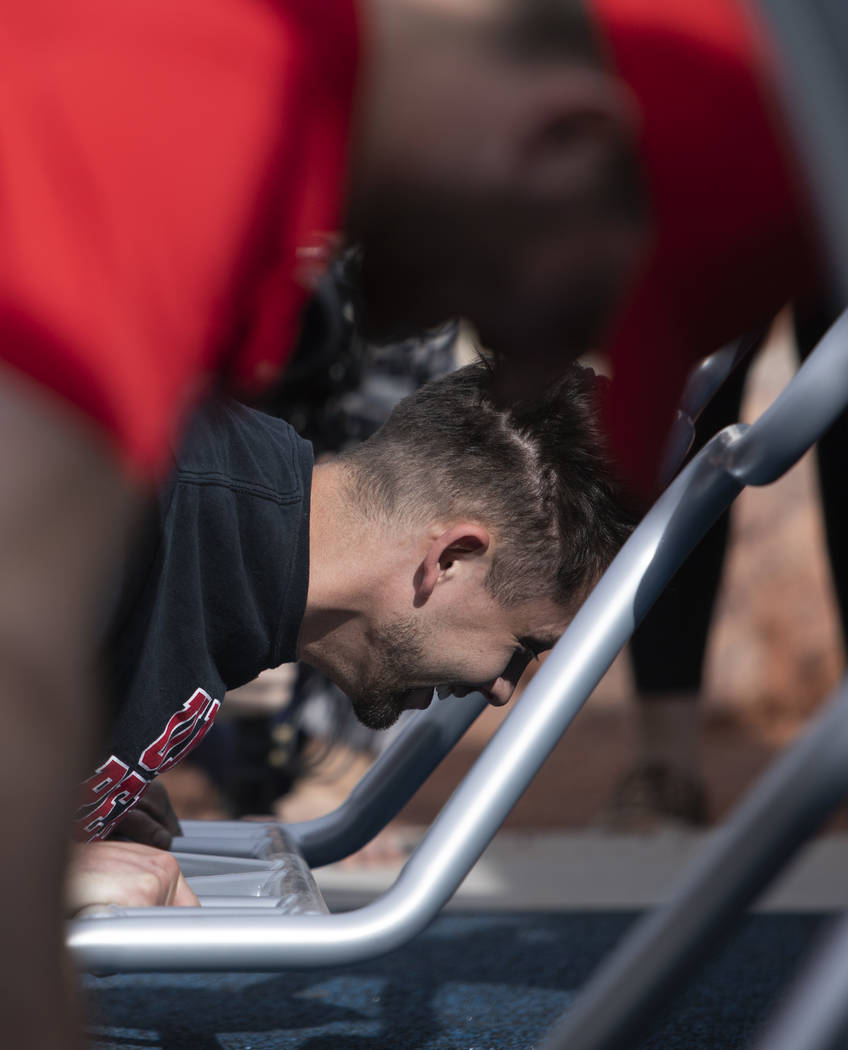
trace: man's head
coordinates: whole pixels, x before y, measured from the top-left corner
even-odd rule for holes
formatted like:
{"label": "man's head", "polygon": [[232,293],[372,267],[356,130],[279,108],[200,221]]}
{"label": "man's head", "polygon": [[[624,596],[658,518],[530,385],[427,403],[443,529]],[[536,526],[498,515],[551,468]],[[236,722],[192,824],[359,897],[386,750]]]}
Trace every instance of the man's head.
{"label": "man's head", "polygon": [[485,346],[527,358],[528,350],[542,359],[568,345],[577,353],[594,345],[643,247],[646,209],[633,143],[636,119],[630,96],[609,71],[588,19],[577,0],[373,0],[366,5],[364,74],[355,133],[349,209],[350,234],[362,245],[364,318],[376,333],[398,331],[411,324],[425,325],[459,315],[472,319]]}
{"label": "man's head", "polygon": [[[483,364],[468,366],[427,385],[400,403],[378,433],[342,457],[333,467],[343,492],[347,530],[332,581],[342,591],[346,579],[354,582],[335,609],[317,661],[314,651],[303,654],[328,672],[350,696],[362,721],[377,728],[391,724],[402,709],[428,703],[434,687],[447,686],[456,694],[480,687],[494,703],[506,703],[530,658],[553,646],[585,594],[627,536],[633,521],[607,460],[595,414],[599,381],[592,371],[573,365],[540,396],[499,409],[490,395],[491,373]],[[312,558],[321,561],[319,543]]]}

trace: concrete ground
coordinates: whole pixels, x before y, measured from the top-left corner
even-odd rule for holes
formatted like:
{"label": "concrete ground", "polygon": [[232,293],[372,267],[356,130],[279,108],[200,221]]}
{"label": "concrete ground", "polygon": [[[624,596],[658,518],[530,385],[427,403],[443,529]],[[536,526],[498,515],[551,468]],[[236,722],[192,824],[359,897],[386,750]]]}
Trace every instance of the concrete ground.
{"label": "concrete ground", "polygon": [[[705,848],[713,832],[667,827],[651,834],[622,834],[591,830],[524,832],[503,831],[497,835],[448,905],[448,909],[498,911],[632,910],[648,908],[663,902],[686,869]],[[848,834],[839,831],[814,839],[757,904],[757,911],[800,913],[843,910],[848,906]],[[405,859],[398,857],[375,863],[342,862],[314,872],[330,911],[354,909],[377,897],[394,883]],[[419,834],[409,831],[402,839],[412,849]]]}

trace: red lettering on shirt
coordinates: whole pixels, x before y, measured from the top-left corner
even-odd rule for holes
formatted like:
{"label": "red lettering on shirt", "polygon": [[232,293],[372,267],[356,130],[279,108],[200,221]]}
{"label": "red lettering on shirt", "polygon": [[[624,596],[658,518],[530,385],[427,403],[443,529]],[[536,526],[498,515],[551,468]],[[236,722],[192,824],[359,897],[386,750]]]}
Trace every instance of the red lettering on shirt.
{"label": "red lettering on shirt", "polygon": [[131,771],[124,779],[101,803],[95,810],[84,817],[83,829],[89,840],[103,838],[112,828],[112,824],[127,812],[143,795],[150,783],[135,771]]}
{"label": "red lettering on shirt", "polygon": [[103,838],[112,832],[117,824],[141,798],[154,777],[173,766],[197,746],[211,726],[220,707],[220,701],[211,697],[205,690],[198,688],[176,713],[170,717],[164,728],[154,741],[142,750],[138,764],[144,772],[133,770],[117,756],[112,755],[84,782],[82,802],[75,816],[83,838],[90,841]]}
{"label": "red lettering on shirt", "polygon": [[93,775],[83,782],[80,811],[86,810],[100,799],[106,791],[119,785],[129,771],[128,765],[113,755],[97,769]]}
{"label": "red lettering on shirt", "polygon": [[157,739],[143,751],[139,760],[141,767],[157,774],[163,772],[175,764],[198,744],[210,726],[220,706],[220,701],[213,699],[205,690],[198,688],[195,692],[184,704],[180,711],[171,716],[165,728]]}

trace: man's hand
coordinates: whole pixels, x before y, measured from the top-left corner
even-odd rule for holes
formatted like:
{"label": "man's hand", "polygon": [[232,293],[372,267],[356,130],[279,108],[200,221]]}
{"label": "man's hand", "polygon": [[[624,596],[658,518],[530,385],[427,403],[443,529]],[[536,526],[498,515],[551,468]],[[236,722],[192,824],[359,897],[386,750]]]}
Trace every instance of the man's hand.
{"label": "man's hand", "polygon": [[67,910],[72,916],[85,907],[111,904],[128,907],[158,906],[162,905],[197,906],[199,901],[186,882],[175,858],[165,851],[141,844],[125,842],[98,842],[75,846],[71,858],[66,889]]}
{"label": "man's hand", "polygon": [[141,799],[121,820],[115,832],[109,837],[111,841],[132,841],[166,850],[171,846],[172,837],[181,835],[181,829],[165,788],[158,780],[154,780],[148,787]]}

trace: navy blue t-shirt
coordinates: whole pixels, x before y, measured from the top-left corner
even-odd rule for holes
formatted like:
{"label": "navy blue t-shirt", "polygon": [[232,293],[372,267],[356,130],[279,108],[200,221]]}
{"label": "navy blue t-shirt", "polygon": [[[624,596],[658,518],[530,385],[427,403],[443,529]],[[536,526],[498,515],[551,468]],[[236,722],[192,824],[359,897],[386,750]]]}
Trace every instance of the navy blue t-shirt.
{"label": "navy blue t-shirt", "polygon": [[78,814],[82,839],[102,838],[138,800],[154,777],[172,766],[197,745],[211,725],[225,692],[254,679],[261,671],[294,659],[308,589],[309,519],[312,449],[285,422],[235,403],[215,404],[197,414],[175,459],[175,471],[162,491],[122,590],[108,635],[105,657],[117,710],[109,751],[85,784],[83,804]]}

